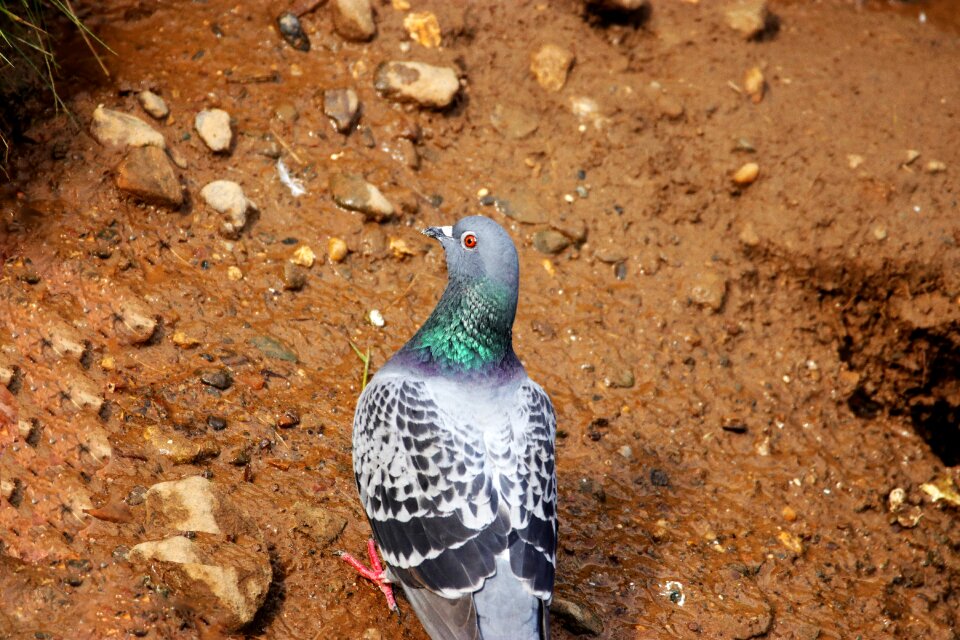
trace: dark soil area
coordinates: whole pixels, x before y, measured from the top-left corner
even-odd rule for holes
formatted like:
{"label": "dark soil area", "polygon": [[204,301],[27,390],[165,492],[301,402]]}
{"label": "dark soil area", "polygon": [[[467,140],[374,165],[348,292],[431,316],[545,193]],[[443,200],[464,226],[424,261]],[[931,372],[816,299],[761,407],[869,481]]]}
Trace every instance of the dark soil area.
{"label": "dark soil area", "polygon": [[[106,79],[80,38],[63,46],[61,93],[74,115],[39,113],[17,143],[0,205],[0,638],[427,638],[412,613],[390,617],[379,592],[335,557],[338,550],[362,555],[370,532],[357,499],[350,459],[351,421],[364,370],[351,341],[376,370],[424,321],[446,284],[442,252],[418,230],[480,212],[508,228],[521,252],[521,295],[514,340],[519,356],[557,406],[561,531],[556,597],[583,606],[603,623],[600,638],[957,638],[960,625],[960,102],[958,3],[937,3],[771,2],[765,29],[749,40],[728,24],[728,2],[655,0],[640,14],[598,13],[573,0],[518,2],[374,1],[377,34],[365,43],[342,38],[327,3],[301,16],[310,51],[295,50],[277,32],[281,2],[116,0],[80,7],[89,27],[113,49]],[[160,133],[184,203],[157,206],[120,189],[132,150],[98,143],[89,127],[97,105],[136,116]],[[162,562],[143,560],[133,547],[186,531],[204,572],[246,566],[259,608],[239,631],[227,596],[207,593]],[[373,86],[379,63],[395,58],[451,67],[463,85],[453,103],[442,110],[393,102]],[[156,484],[199,476],[212,488],[220,534],[160,520]],[[227,233],[200,190],[220,179],[237,182],[256,207],[239,233]],[[376,186],[395,211],[391,217],[348,211],[333,201],[332,184],[354,173]],[[558,91],[546,89],[531,73],[531,57],[547,43],[575,57]],[[229,112],[234,139],[227,152],[213,154],[195,130],[196,113],[215,107]],[[360,99],[359,119],[341,134],[324,113],[324,91],[350,88]],[[413,41],[403,23],[412,12],[432,12],[440,28],[441,47]],[[171,113],[155,120],[137,102],[144,88],[161,95]],[[553,637],[565,640],[583,631],[570,617],[556,615]],[[278,176],[278,158],[307,192],[296,197]],[[754,180],[733,178],[748,162],[760,168]]]}

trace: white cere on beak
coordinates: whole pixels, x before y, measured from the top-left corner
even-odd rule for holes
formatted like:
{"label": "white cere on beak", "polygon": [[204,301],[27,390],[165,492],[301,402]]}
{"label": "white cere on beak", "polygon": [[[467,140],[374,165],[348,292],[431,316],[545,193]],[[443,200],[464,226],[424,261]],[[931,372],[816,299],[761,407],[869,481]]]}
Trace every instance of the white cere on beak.
{"label": "white cere on beak", "polygon": [[441,226],[439,228],[444,235],[449,238],[452,238],[453,231],[453,227],[451,226]]}

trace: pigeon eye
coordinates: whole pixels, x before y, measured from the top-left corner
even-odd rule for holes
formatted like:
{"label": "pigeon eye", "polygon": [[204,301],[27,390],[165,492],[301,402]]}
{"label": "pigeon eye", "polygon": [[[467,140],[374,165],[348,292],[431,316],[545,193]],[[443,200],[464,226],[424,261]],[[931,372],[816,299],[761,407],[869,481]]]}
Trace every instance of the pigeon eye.
{"label": "pigeon eye", "polygon": [[470,232],[466,232],[462,237],[461,242],[464,247],[468,249],[473,249],[477,247],[478,242],[477,238],[475,234]]}

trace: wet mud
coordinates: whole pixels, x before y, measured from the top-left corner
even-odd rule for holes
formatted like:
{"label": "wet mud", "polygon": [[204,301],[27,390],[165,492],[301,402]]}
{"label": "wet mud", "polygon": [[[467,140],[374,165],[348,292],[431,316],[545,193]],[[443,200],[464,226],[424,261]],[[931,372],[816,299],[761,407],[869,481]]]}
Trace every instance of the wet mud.
{"label": "wet mud", "polygon": [[[427,638],[412,614],[389,616],[379,591],[356,577],[335,552],[362,554],[369,531],[355,493],[349,431],[367,354],[372,373],[419,327],[446,284],[442,254],[418,229],[480,212],[505,224],[519,245],[522,283],[514,344],[529,372],[551,395],[557,408],[561,528],[554,637],[649,638],[956,638],[960,620],[960,216],[960,93],[955,3],[915,4],[892,11],[870,2],[772,2],[762,30],[749,39],[730,25],[725,3],[654,1],[639,14],[597,11],[577,2],[374,2],[375,35],[346,30],[326,3],[302,15],[291,47],[277,26],[286,3],[126,1],[83,6],[86,22],[113,50],[105,79],[80,41],[65,44],[63,95],[73,114],[38,113],[15,152],[0,197],[0,636],[14,638]],[[131,150],[99,143],[89,132],[93,111],[100,105],[138,117],[161,134],[183,204],[148,202],[116,186]],[[460,86],[450,104],[439,108],[384,97],[375,85],[381,61],[416,61],[453,69]],[[191,572],[138,544],[173,539],[201,566],[238,569],[244,592],[225,597]],[[229,227],[200,192],[215,179],[236,182],[252,205]],[[204,108],[227,111],[233,140],[224,152],[212,153],[194,125]],[[163,97],[170,115],[153,119],[137,100],[145,88]],[[209,508],[173,501],[170,481],[184,480]],[[440,35],[425,22],[412,40],[405,23],[411,12],[432,12]],[[355,91],[358,110],[332,121],[324,110],[348,108]]]}

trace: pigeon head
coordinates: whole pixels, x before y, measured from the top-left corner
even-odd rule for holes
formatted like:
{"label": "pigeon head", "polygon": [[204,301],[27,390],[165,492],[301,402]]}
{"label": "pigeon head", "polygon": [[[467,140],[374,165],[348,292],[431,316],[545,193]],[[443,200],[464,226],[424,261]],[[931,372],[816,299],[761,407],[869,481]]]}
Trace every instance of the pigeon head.
{"label": "pigeon head", "polygon": [[438,240],[444,249],[448,271],[448,285],[431,315],[402,351],[428,370],[444,374],[487,372],[513,370],[520,365],[512,349],[512,330],[518,299],[519,265],[516,248],[508,233],[496,222],[483,216],[470,216],[462,219],[453,226],[433,227],[423,230],[425,234]]}
{"label": "pigeon head", "polygon": [[469,283],[476,281],[488,280],[513,290],[517,288],[519,277],[519,268],[517,252],[512,239],[503,227],[491,219],[484,216],[472,216],[461,219],[454,226],[428,227],[423,233],[438,240],[445,251],[449,279],[453,282]]}

